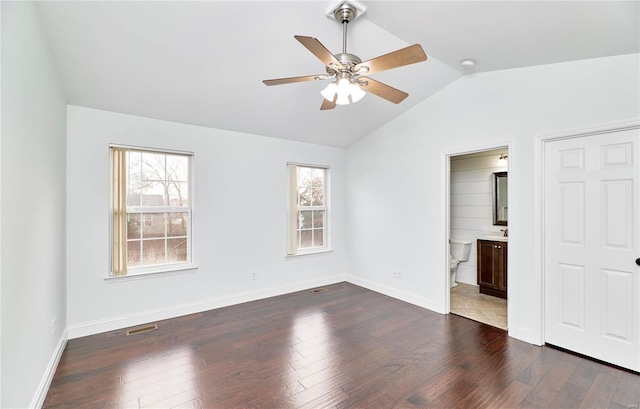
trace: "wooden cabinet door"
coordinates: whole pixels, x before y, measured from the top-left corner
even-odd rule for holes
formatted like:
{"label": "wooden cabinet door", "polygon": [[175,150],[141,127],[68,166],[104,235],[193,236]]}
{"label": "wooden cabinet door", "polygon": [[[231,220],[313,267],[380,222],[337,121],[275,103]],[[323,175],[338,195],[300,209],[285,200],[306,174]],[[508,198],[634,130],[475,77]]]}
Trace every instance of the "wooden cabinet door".
{"label": "wooden cabinet door", "polygon": [[494,274],[494,272],[496,261],[494,255],[495,242],[492,241],[478,240],[478,284],[479,286],[498,290],[498,283]]}
{"label": "wooden cabinet door", "polygon": [[498,241],[477,240],[478,251],[477,278],[481,293],[506,298],[507,280],[507,243]]}
{"label": "wooden cabinet door", "polygon": [[498,254],[499,261],[498,270],[498,290],[505,292],[505,297],[506,299],[507,281],[507,264],[508,244],[505,242],[497,242],[498,248],[497,250]]}

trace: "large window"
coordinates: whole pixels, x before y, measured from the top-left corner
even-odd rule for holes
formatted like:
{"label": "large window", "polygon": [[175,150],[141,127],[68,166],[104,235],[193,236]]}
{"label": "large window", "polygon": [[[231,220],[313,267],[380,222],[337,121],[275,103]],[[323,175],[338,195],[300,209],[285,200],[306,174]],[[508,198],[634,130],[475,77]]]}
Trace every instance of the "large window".
{"label": "large window", "polygon": [[111,146],[112,232],[112,276],[119,276],[139,273],[163,271],[189,266],[191,262],[191,211],[192,199],[191,176],[191,154],[157,151]]}
{"label": "large window", "polygon": [[328,197],[327,193],[328,177],[328,168],[288,164],[289,188],[288,248],[287,253],[291,255],[324,251],[328,249]]}

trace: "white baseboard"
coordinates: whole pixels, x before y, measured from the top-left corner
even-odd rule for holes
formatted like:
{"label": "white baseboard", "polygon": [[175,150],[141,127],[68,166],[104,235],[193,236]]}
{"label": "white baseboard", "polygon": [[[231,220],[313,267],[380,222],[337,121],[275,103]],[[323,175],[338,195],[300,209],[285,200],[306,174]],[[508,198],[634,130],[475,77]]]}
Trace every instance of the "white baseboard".
{"label": "white baseboard", "polygon": [[302,282],[284,286],[274,287],[213,298],[213,299],[132,314],[96,321],[72,325],[68,327],[68,337],[72,339],[95,334],[134,326],[160,320],[168,319],[228,306],[294,292],[345,281],[346,276],[338,275],[321,279]]}
{"label": "white baseboard", "polygon": [[368,289],[391,297],[444,315],[444,306],[443,306],[432,300],[404,291],[381,285],[365,279],[351,275],[347,275],[345,279],[351,283]]}
{"label": "white baseboard", "polygon": [[29,407],[31,408],[40,409],[44,403],[46,396],[60,360],[68,340],[68,332],[65,328],[61,335],[54,351],[47,366]]}

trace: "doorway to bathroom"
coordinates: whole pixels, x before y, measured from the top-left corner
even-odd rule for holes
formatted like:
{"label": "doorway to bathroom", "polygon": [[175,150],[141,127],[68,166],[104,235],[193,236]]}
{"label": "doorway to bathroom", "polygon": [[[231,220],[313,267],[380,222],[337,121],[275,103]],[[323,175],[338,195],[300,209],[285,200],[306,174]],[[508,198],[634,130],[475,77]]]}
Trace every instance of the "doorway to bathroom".
{"label": "doorway to bathroom", "polygon": [[508,203],[508,146],[449,156],[449,268],[447,272],[449,288],[449,313],[461,316],[507,330],[507,287],[508,223],[509,210]]}

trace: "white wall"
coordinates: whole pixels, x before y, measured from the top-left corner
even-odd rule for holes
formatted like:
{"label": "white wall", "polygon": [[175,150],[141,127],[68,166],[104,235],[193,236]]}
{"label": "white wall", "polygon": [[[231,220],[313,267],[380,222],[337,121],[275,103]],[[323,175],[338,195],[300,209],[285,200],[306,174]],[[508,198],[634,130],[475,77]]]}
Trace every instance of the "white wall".
{"label": "white wall", "polygon": [[[67,224],[68,272],[68,314],[70,337],[74,337],[290,291],[344,279],[346,261],[345,244],[345,150],[341,149],[163,121],[72,106],[68,106]],[[187,273],[134,279],[105,280],[109,272],[109,143],[180,150],[194,152],[194,260],[200,268]],[[331,233],[333,252],[315,255],[286,258],[286,165],[288,161],[331,166]],[[257,281],[250,280],[250,273],[257,270]]]}
{"label": "white wall", "polygon": [[[64,344],[66,323],[65,300],[65,181],[66,110],[65,99],[39,25],[34,2],[2,2],[2,92],[1,161],[1,258],[0,271],[2,279],[1,298],[1,349],[2,399],[0,406],[4,408],[22,408],[36,406],[41,402],[56,362],[55,357]],[[52,333],[52,319],[57,315],[57,329]]]}
{"label": "white wall", "polygon": [[[348,215],[349,247],[353,273],[360,282],[390,293],[401,294],[439,312],[446,312],[447,212],[446,155],[454,152],[469,151],[488,146],[510,146],[509,169],[510,182],[509,259],[509,331],[511,335],[532,342],[541,342],[541,301],[540,278],[533,275],[534,255],[533,150],[535,136],[542,133],[570,129],[638,117],[640,110],[638,54],[486,73],[465,76],[406,113],[350,147],[347,152]],[[394,279],[391,274],[393,267],[403,270],[403,280]]]}
{"label": "white wall", "polygon": [[500,153],[507,153],[506,149],[489,151],[478,154],[455,156],[451,158],[450,165],[450,238],[472,240],[471,253],[468,261],[459,263],[455,281],[473,285],[477,285],[477,248],[476,241],[478,237],[486,235],[490,232],[500,233],[507,226],[493,226],[493,172],[499,172],[508,171],[508,166],[498,166],[498,160]]}

